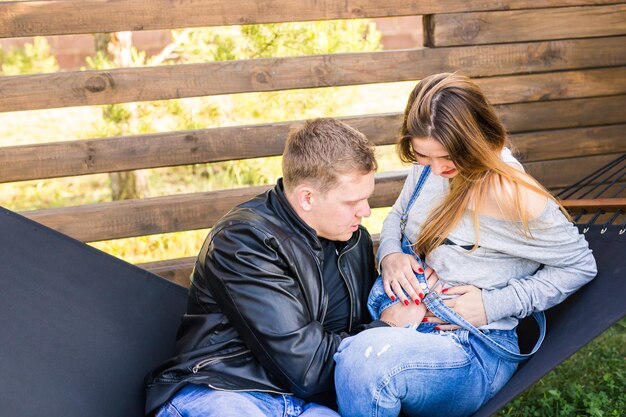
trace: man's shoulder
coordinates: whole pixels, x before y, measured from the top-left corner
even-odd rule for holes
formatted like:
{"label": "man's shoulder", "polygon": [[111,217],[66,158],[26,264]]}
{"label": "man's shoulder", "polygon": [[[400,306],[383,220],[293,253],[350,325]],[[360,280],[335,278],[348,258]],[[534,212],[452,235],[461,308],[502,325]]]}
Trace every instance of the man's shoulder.
{"label": "man's shoulder", "polygon": [[211,232],[213,238],[226,234],[232,237],[237,236],[242,238],[266,240],[267,238],[277,239],[282,242],[292,238],[295,234],[294,228],[269,206],[261,200],[255,198],[239,205],[232,209],[215,224]]}

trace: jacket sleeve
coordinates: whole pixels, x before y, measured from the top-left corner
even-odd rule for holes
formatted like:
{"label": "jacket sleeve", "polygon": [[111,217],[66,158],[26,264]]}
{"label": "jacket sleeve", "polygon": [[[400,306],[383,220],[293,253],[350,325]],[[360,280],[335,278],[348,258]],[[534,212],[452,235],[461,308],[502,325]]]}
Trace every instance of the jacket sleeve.
{"label": "jacket sleeve", "polygon": [[[265,368],[273,374],[296,395],[305,398],[332,388],[334,365],[333,356],[343,337],[349,336],[326,332],[309,307],[318,305],[320,301],[307,299],[301,285],[319,285],[316,283],[302,283],[299,279],[297,260],[280,252],[288,245],[279,245],[275,238],[249,224],[234,224],[217,231],[212,237],[209,250],[204,264],[206,283],[220,306],[232,323],[245,343]],[[310,276],[301,276],[302,281],[320,279],[315,273]],[[303,254],[303,262],[310,263],[310,254]]]}
{"label": "jacket sleeve", "polygon": [[[531,229],[532,237],[526,239],[518,233],[510,233],[502,232],[502,251],[523,258],[532,260],[543,265],[535,274],[518,279],[511,279],[505,287],[498,289],[481,291],[488,322],[492,322],[507,317],[523,318],[534,312],[545,310],[561,302],[575,291],[595,277],[597,270],[595,260],[584,237],[578,231],[554,205],[551,209],[551,220],[544,227]],[[508,246],[505,242],[505,237],[511,242]]]}

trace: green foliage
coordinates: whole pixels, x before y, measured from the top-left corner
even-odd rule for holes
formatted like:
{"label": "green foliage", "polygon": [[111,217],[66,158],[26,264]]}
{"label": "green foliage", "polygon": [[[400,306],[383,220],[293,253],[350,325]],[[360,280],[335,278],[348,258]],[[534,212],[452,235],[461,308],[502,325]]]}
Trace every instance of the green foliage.
{"label": "green foliage", "polygon": [[312,55],[345,52],[361,52],[381,49],[381,34],[376,29],[374,23],[366,20],[335,20],[337,21],[298,22],[194,29],[174,30],[172,36],[177,46],[172,54],[178,62],[189,63],[216,61]]}
{"label": "green foliage", "polygon": [[[101,122],[94,126],[94,136],[114,136],[174,130],[186,130],[240,124],[250,124],[301,119],[332,114],[338,108],[349,106],[358,96],[355,86],[350,90],[333,88],[254,93],[103,106],[103,117]],[[173,42],[166,57],[160,55],[148,57],[132,48],[132,66],[140,66],[158,64],[189,64],[203,62],[323,54],[327,53],[371,51],[381,49],[380,34],[373,23],[365,20],[345,20],[341,21],[307,22],[187,29],[172,31]],[[181,181],[190,181],[202,190],[272,183],[280,174],[280,158],[264,158],[257,160],[232,161],[176,168],[172,171],[178,174]],[[115,66],[107,54],[100,53],[86,61],[90,69],[111,69]],[[148,178],[149,188],[157,187],[162,181],[162,171],[157,178]]]}
{"label": "green foliage", "polygon": [[620,417],[626,415],[626,319],[624,319],[548,374],[526,392],[502,410],[496,416],[529,417],[557,416],[562,417],[590,416],[595,417]]}
{"label": "green foliage", "polygon": [[18,48],[12,47],[7,51],[3,51],[0,46],[0,63],[1,73],[6,76],[13,75],[40,73],[48,73],[58,71],[58,64],[56,58],[51,54],[50,47],[46,39],[42,37],[34,37],[33,43],[26,43],[23,48]]}

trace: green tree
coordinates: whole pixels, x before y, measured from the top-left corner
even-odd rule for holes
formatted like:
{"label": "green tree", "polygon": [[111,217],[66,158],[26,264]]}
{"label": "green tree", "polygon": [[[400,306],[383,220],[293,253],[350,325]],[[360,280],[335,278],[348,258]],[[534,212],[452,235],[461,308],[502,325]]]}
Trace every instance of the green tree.
{"label": "green tree", "polygon": [[0,65],[1,73],[6,76],[15,75],[39,73],[49,73],[58,71],[59,67],[55,56],[51,53],[50,46],[46,39],[42,37],[34,37],[32,43],[27,43],[21,48],[12,47],[5,51],[0,47]]}

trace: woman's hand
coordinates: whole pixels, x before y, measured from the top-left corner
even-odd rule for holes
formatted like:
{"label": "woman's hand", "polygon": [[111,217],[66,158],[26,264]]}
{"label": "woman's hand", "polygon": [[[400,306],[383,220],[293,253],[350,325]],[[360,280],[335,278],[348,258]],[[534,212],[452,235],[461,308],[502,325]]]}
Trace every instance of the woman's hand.
{"label": "woman's hand", "polygon": [[[467,321],[476,327],[480,327],[488,323],[483,303],[481,289],[471,285],[464,285],[442,290],[442,293],[448,295],[458,295],[458,297],[443,300],[444,304],[448,306]],[[453,330],[461,328],[455,325],[445,323],[437,326],[439,330]],[[433,323],[444,323],[438,318],[433,316],[429,311],[427,317],[427,321]]]}
{"label": "woman's hand", "polygon": [[[424,304],[410,303],[406,305],[400,303],[396,303],[382,311],[380,319],[396,327],[402,327],[409,324],[415,327],[419,326],[426,314],[427,310]],[[435,289],[435,291],[440,287],[436,285],[438,280],[436,274],[432,274],[428,282],[429,288]]]}
{"label": "woman's hand", "polygon": [[407,305],[411,304],[405,295],[404,290],[413,301],[414,304],[419,305],[424,295],[419,283],[414,273],[424,273],[424,271],[419,263],[414,256],[402,253],[393,253],[384,257],[381,263],[382,275],[384,289],[388,297],[394,301],[397,297],[403,304]]}

